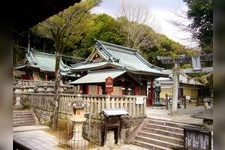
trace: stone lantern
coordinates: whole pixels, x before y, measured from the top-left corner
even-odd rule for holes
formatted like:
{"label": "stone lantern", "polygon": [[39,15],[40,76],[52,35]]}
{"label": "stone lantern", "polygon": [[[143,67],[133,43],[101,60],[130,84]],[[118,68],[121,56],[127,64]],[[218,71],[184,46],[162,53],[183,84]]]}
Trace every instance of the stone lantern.
{"label": "stone lantern", "polygon": [[82,133],[83,132],[82,129],[83,124],[86,120],[86,119],[84,115],[85,114],[85,110],[84,110],[86,105],[82,99],[80,94],[79,93],[76,100],[72,102],[73,113],[74,113],[70,120],[71,121],[73,126],[74,126],[73,131],[73,137],[69,142],[71,145],[73,149],[78,149],[88,145],[88,140],[87,142],[84,138],[83,140]]}
{"label": "stone lantern", "polygon": [[23,107],[21,104],[21,99],[20,95],[21,97],[20,93],[22,93],[22,87],[16,87],[15,92],[16,98],[16,102],[14,106],[15,109],[22,109]]}
{"label": "stone lantern", "polygon": [[160,98],[161,86],[160,82],[156,80],[154,84],[155,90],[155,98],[153,106],[163,106],[160,102]]}

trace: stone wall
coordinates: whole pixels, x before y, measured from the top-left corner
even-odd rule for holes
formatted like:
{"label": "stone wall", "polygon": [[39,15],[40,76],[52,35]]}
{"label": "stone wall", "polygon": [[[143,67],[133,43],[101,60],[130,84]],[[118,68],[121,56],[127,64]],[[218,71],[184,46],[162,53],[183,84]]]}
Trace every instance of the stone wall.
{"label": "stone wall", "polygon": [[[118,144],[124,144],[129,135],[137,128],[146,117],[145,113],[146,109],[146,100],[144,96],[121,96],[93,95],[89,95],[61,94],[59,102],[59,120],[69,120],[73,113],[73,102],[77,101],[83,101],[84,104],[86,104],[84,110],[87,114],[86,115],[86,121],[83,126],[83,135],[85,139],[92,143],[99,145],[103,145],[108,143],[112,143],[109,139],[114,139],[115,136],[118,135]],[[14,93],[15,97],[20,97],[23,102],[27,104],[30,109],[33,109],[38,119],[40,124],[45,125],[50,125],[51,113],[52,115],[53,107],[54,94],[48,93]],[[112,129],[106,130],[105,126],[106,126],[105,122],[106,118],[101,113],[103,109],[119,109],[122,108],[128,113],[127,116],[117,119],[117,126]],[[111,133],[113,129],[114,134]],[[107,134],[108,139],[105,138]]]}
{"label": "stone wall", "polygon": [[146,117],[147,116],[143,116],[137,117],[128,116],[126,117],[122,117],[122,125],[121,138],[121,142],[122,144],[126,143],[127,139],[129,136],[130,135],[135,131],[144,120]]}
{"label": "stone wall", "polygon": [[[39,124],[44,125],[45,125],[49,126],[50,124],[50,119],[52,112],[50,111],[35,109],[33,110],[39,122]],[[72,116],[70,114],[60,113],[59,114],[59,120],[70,120],[68,119]]]}
{"label": "stone wall", "polygon": [[[83,126],[83,137],[91,143],[101,146],[102,146],[107,143],[107,138],[105,142],[103,139],[105,135],[104,132],[105,122],[103,117],[94,115],[95,116],[86,115],[87,120],[86,121]],[[124,144],[131,133],[133,133],[143,121],[146,117],[146,116],[133,117],[131,116],[127,116],[125,117],[121,117],[121,122],[120,120],[121,126],[121,128],[119,137],[118,144]],[[113,139],[112,137],[111,139]]]}

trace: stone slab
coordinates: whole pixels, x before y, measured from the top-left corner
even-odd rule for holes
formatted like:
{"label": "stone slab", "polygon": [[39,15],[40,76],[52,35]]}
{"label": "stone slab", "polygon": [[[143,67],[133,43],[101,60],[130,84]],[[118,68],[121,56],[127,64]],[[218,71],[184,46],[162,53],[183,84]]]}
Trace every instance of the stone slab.
{"label": "stone slab", "polygon": [[56,137],[53,136],[44,131],[40,130],[37,130],[33,131],[19,132],[13,133],[13,140],[14,140],[19,143],[31,149],[36,150],[52,150],[61,149],[58,146],[58,142],[56,138]]}

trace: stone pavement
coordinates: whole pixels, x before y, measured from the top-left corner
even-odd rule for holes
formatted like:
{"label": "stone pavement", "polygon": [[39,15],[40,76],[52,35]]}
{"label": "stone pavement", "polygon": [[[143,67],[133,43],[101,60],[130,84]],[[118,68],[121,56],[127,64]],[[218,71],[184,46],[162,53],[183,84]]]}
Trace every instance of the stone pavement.
{"label": "stone pavement", "polygon": [[117,145],[110,147],[100,147],[89,149],[90,150],[148,150],[148,149],[134,145],[130,144],[127,144],[123,145]]}
{"label": "stone pavement", "polygon": [[146,111],[147,117],[151,118],[160,119],[171,121],[184,123],[193,124],[202,125],[202,119],[199,119],[191,117],[191,115],[202,111],[206,108],[203,106],[197,106],[199,107],[193,106],[187,106],[187,109],[181,108],[182,109],[178,109],[178,114],[176,115],[170,115],[168,114],[172,111],[171,110],[161,109],[151,107],[147,107]]}
{"label": "stone pavement", "polygon": [[44,131],[45,130],[49,129],[49,127],[40,125],[32,125],[30,126],[23,126],[13,127],[13,140],[22,145],[30,149],[35,150],[62,150],[62,149],[58,147],[58,141],[56,137]]}
{"label": "stone pavement", "polygon": [[60,150],[60,148],[58,148],[58,142],[56,138],[56,137],[53,136],[44,131],[40,130],[35,130],[33,131],[19,132],[13,133],[13,139],[19,143],[33,150]]}

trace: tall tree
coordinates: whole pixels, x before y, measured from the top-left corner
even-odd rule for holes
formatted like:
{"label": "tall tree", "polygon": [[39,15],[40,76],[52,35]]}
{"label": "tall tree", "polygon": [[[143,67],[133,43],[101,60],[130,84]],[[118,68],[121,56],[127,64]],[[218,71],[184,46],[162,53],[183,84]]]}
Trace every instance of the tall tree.
{"label": "tall tree", "polygon": [[121,7],[120,16],[118,20],[122,23],[124,31],[126,31],[127,35],[126,41],[125,45],[132,48],[139,49],[144,46],[147,46],[151,44],[151,40],[149,40],[149,32],[146,32],[146,28],[147,29],[145,25],[151,18],[151,14],[149,10],[144,3],[133,3],[125,2],[127,3],[122,3]]}
{"label": "tall tree", "polygon": [[193,33],[193,37],[194,37],[200,41],[200,45],[203,51],[208,53],[212,52],[213,48],[213,0],[184,0],[184,1],[188,6],[189,9],[187,13],[188,18],[193,20],[193,21],[190,25],[190,27],[194,30]]}
{"label": "tall tree", "polygon": [[[53,102],[53,112],[51,117],[51,121],[52,129],[55,130],[58,128],[58,115],[59,107],[60,85],[61,78],[60,71],[60,56],[64,51],[66,46],[67,47],[73,47],[75,42],[80,40],[79,39],[82,32],[82,24],[81,23],[91,8],[92,8],[100,3],[100,0],[85,0],[70,7],[64,11],[59,13],[59,14],[53,16],[34,27],[33,31],[39,35],[53,40],[56,53],[56,57],[55,72],[56,76],[55,83],[55,94]],[[79,28],[81,30],[75,30]]]}
{"label": "tall tree", "polygon": [[124,43],[126,39],[126,34],[122,27],[120,23],[112,17],[106,14],[98,14],[96,15],[92,15],[92,17],[90,17],[88,21],[88,26],[89,24],[87,31],[84,35],[83,38],[77,48],[79,48],[73,52],[75,53],[73,54],[83,57],[87,57],[90,53],[93,48],[94,48],[95,40],[100,40],[120,45],[124,45]]}

